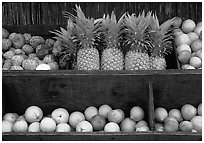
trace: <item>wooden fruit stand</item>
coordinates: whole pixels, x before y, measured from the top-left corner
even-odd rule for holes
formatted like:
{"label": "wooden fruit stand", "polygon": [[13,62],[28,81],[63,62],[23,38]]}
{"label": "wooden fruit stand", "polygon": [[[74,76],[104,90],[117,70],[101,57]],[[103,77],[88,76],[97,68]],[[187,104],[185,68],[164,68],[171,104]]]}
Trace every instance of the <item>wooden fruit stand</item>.
{"label": "wooden fruit stand", "polygon": [[[202,140],[202,133],[193,133],[175,132],[171,133],[167,132],[158,132],[154,131],[154,126],[155,122],[154,115],[154,109],[161,106],[169,110],[173,108],[181,109],[182,105],[189,103],[197,107],[202,100],[202,70],[184,70],[180,69],[174,52],[169,56],[167,58],[167,70],[161,71],[84,71],[70,70],[48,71],[2,71],[2,113],[3,115],[8,112],[15,112],[22,115],[28,106],[35,105],[40,107],[46,115],[50,113],[55,109],[60,107],[66,108],[70,113],[74,111],[79,111],[83,112],[88,106],[93,106],[98,107],[103,104],[108,104],[113,108],[119,108],[123,110],[126,116],[129,116],[129,112],[132,107],[137,105],[143,108],[145,112],[145,119],[148,123],[151,131],[145,132],[136,132],[128,133],[124,132],[114,133],[99,132],[85,133],[70,132],[70,133],[28,133],[3,133],[2,136],[3,140],[8,141],[52,141],[56,140],[65,141],[69,140],[80,141],[88,140],[115,141],[135,140],[174,141],[184,141]],[[65,24],[45,25],[42,20],[41,24],[32,23],[24,25],[9,25],[5,22],[3,26],[5,28],[12,32],[30,33],[33,35],[40,35],[46,37],[53,37],[48,31],[50,30],[57,29],[61,26],[65,26]],[[169,16],[172,16],[176,10],[173,8],[174,4],[169,5],[173,11]],[[135,6],[139,6],[146,5],[143,3],[140,4],[134,3]],[[131,7],[130,3],[126,3],[127,7]],[[165,5],[165,3],[158,3],[161,5]],[[176,4],[179,8],[180,3]],[[67,2],[66,6],[70,4]],[[31,7],[34,5],[32,2]]]}

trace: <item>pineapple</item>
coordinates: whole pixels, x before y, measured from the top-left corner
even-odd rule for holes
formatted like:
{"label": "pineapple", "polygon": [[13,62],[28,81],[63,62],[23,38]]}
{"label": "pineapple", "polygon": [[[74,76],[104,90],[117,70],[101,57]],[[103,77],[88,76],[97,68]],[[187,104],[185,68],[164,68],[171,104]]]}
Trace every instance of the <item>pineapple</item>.
{"label": "pineapple", "polygon": [[105,19],[105,15],[104,18],[104,20],[102,24],[103,32],[102,32],[105,38],[105,45],[106,45],[102,53],[101,60],[101,69],[104,70],[123,70],[124,66],[124,56],[121,50],[120,45],[121,31],[122,21],[124,16],[121,17],[117,23],[116,17],[114,12],[112,12],[111,16],[107,15]]}
{"label": "pineapple", "polygon": [[153,48],[151,52],[150,61],[150,69],[155,70],[162,70],[166,69],[166,64],[165,55],[166,55],[171,52],[172,48],[173,48],[172,44],[173,34],[171,27],[172,23],[173,25],[174,18],[166,21],[163,24],[159,25],[159,22],[157,17],[156,14],[151,17],[151,19],[152,21],[150,25],[150,36],[152,43]]}
{"label": "pineapple", "polygon": [[84,13],[83,12],[80,7],[76,5],[76,9],[77,15],[76,17],[66,11],[64,15],[70,20],[73,21],[73,26],[71,31],[72,33],[72,40],[75,44],[77,48],[77,53],[76,58],[77,56],[76,68],[79,70],[98,70],[100,69],[100,65],[99,52],[96,48],[97,45],[96,42],[98,38],[97,36],[98,36],[97,30],[99,27],[100,20],[95,20],[92,18],[90,19],[85,17]]}
{"label": "pineapple", "polygon": [[141,15],[140,13],[138,17],[136,17],[135,14],[133,14],[131,16],[128,14],[125,19],[125,24],[126,30],[125,28],[126,39],[125,44],[128,45],[129,45],[129,49],[126,54],[125,57],[125,70],[148,70],[149,68],[149,56],[147,52],[147,50],[150,46],[151,44],[149,39],[148,36],[147,28],[148,28],[151,15],[151,12],[148,13],[146,17],[145,16],[144,11]]}

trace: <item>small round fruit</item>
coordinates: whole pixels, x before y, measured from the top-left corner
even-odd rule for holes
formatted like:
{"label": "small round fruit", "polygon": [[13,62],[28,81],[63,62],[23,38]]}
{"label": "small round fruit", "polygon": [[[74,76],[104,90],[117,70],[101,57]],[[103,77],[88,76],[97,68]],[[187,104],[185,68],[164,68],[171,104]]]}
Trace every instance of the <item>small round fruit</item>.
{"label": "small round fruit", "polygon": [[158,107],[157,109],[156,107],[155,113],[155,117],[156,121],[161,122],[163,122],[168,115],[168,114],[166,110],[167,109],[165,109],[162,107]]}
{"label": "small round fruit", "polygon": [[155,123],[155,127],[154,130],[157,131],[164,131],[164,125],[160,123]]}
{"label": "small round fruit", "polygon": [[179,125],[179,129],[184,132],[192,132],[193,128],[193,124],[189,121],[182,121]]}
{"label": "small round fruit", "polygon": [[85,120],[85,116],[80,112],[78,111],[74,111],[76,112],[71,113],[69,117],[69,123],[72,128],[76,128],[76,125],[80,122]]}
{"label": "small round fruit", "polygon": [[13,66],[11,66],[10,70],[24,70],[21,66],[15,65]]}
{"label": "small round fruit", "polygon": [[169,115],[167,116],[171,117],[175,117],[178,122],[181,122],[183,119],[181,113],[178,109],[172,109],[169,111]]}
{"label": "small round fruit", "polygon": [[9,36],[9,32],[4,28],[2,28],[2,38],[8,38]]}
{"label": "small round fruit", "polygon": [[10,39],[3,38],[2,41],[2,50],[5,51],[9,50],[10,47],[11,49],[12,43]]}
{"label": "small round fruit", "polygon": [[197,132],[202,133],[202,116],[196,116],[191,119],[191,123],[193,124],[193,130],[194,128]]}
{"label": "small round fruit", "polygon": [[121,123],[120,125],[121,131],[126,132],[131,132],[135,131],[136,122],[133,120],[129,118],[125,118]]}
{"label": "small round fruit", "polygon": [[36,68],[38,65],[38,64],[37,60],[31,59],[25,59],[22,63],[22,67],[26,70],[36,70]]}
{"label": "small round fruit", "polygon": [[182,50],[178,55],[178,59],[182,64],[186,64],[189,63],[191,56],[191,52],[187,50]]}
{"label": "small round fruit", "polygon": [[188,64],[184,64],[186,65],[182,65],[182,69],[194,69],[196,68]]}
{"label": "small round fruit", "polygon": [[100,115],[96,115],[92,117],[90,121],[90,122],[92,125],[94,130],[97,131],[103,130],[106,123],[106,121],[104,117]]}
{"label": "small round fruit", "polygon": [[182,24],[182,27],[181,27],[184,32],[187,33],[191,32],[195,29],[196,25],[194,21],[190,19],[185,20]]}
{"label": "small round fruit", "polygon": [[179,125],[176,119],[177,118],[171,117],[167,117],[164,122],[164,130],[168,132],[176,132],[178,129]]}
{"label": "small round fruit", "polygon": [[57,62],[50,62],[52,63],[48,63],[48,64],[50,68],[50,70],[58,70],[59,68],[59,66]]}
{"label": "small round fruit", "polygon": [[174,40],[176,46],[181,46],[179,45],[185,44],[190,45],[191,41],[187,34],[179,34],[181,35],[177,35]]}
{"label": "small round fruit", "polygon": [[105,104],[103,106],[102,104],[99,108],[99,115],[103,116],[106,120],[108,116],[108,112],[112,111],[112,109],[109,105]]}
{"label": "small round fruit", "polygon": [[198,22],[196,26],[199,27],[199,26],[202,27],[202,22]]}
{"label": "small round fruit", "polygon": [[22,120],[17,120],[13,125],[13,131],[16,132],[26,132],[28,128],[28,125],[26,121]]}
{"label": "small round fruit", "polygon": [[23,61],[25,60],[23,59],[25,59],[23,55],[14,55],[11,59],[11,61],[12,65],[17,66],[21,66]]}
{"label": "small round fruit", "polygon": [[194,30],[194,31],[197,35],[201,35],[200,34],[202,30],[202,26],[197,26]]}
{"label": "small round fruit", "polygon": [[194,55],[194,56],[199,57],[202,61],[202,49],[201,49],[197,51],[196,51]]}
{"label": "small round fruit", "polygon": [[38,122],[34,122],[30,124],[28,128],[28,132],[40,132],[40,123]]}
{"label": "small round fruit", "polygon": [[191,41],[191,43],[196,40],[200,38],[199,37],[195,32],[191,32],[187,34]]}
{"label": "small round fruit", "polygon": [[107,132],[120,132],[120,128],[118,124],[114,122],[110,122],[106,124],[104,128],[104,131]]}
{"label": "small round fruit", "polygon": [[43,132],[54,132],[56,128],[56,123],[53,119],[49,117],[46,117],[42,119],[40,123],[40,130]]}
{"label": "small round fruit", "polygon": [[108,113],[108,120],[111,122],[119,123],[123,120],[125,115],[123,111],[120,109],[116,109],[111,111]]}
{"label": "small round fruit", "polygon": [[30,40],[32,36],[30,36],[32,35],[28,33],[24,33],[23,35],[25,39],[25,43],[30,43]]}
{"label": "small round fruit", "polygon": [[176,48],[177,55],[178,54],[182,51],[186,50],[190,52],[191,54],[191,49],[189,45],[185,44],[183,44],[179,46]]}
{"label": "small round fruit", "polygon": [[61,123],[59,124],[58,124],[56,128],[56,132],[71,132],[71,128],[70,125],[69,125],[66,123]]}
{"label": "small round fruit", "polygon": [[63,108],[58,108],[54,110],[51,115],[51,118],[53,118],[57,124],[62,123],[67,123],[69,118],[69,114],[67,110]]}
{"label": "small round fruit", "polygon": [[202,41],[199,39],[195,40],[191,43],[191,48],[193,52],[195,52],[201,49],[202,47]]}
{"label": "small round fruit", "polygon": [[76,126],[76,132],[93,132],[93,128],[91,124],[92,123],[90,123],[87,121],[83,121],[79,122]]}
{"label": "small round fruit", "polygon": [[179,36],[177,35],[183,34],[183,31],[179,28],[177,28],[173,30],[174,37]]}
{"label": "small round fruit", "polygon": [[6,120],[11,122],[14,123],[18,117],[19,116],[13,113],[7,113],[3,116],[3,120]]}
{"label": "small round fruit", "polygon": [[145,131],[150,131],[149,127],[145,126],[140,126],[142,127],[136,128],[136,131],[142,132]]}
{"label": "small round fruit", "polygon": [[189,62],[191,66],[196,67],[194,68],[198,68],[201,67],[202,63],[201,59],[197,57],[193,56],[195,57],[191,57],[190,62]]}
{"label": "small round fruit", "polygon": [[179,17],[175,17],[173,21],[172,26],[176,27],[180,27],[182,23],[182,19]]}
{"label": "small round fruit", "polygon": [[133,107],[130,111],[130,118],[134,120],[135,121],[139,121],[143,119],[144,117],[144,111],[141,107],[137,106]]}
{"label": "small round fruit", "polygon": [[90,121],[92,117],[98,114],[98,109],[97,108],[93,106],[90,106],[87,108],[86,109],[84,112],[84,113],[86,120]]}
{"label": "small round fruit", "polygon": [[33,47],[28,44],[24,44],[26,45],[23,45],[22,50],[26,53],[24,54],[28,55],[34,52],[34,51]]}
{"label": "small round fruit", "polygon": [[198,111],[198,115],[202,116],[202,104],[201,102],[198,106],[197,111]]}
{"label": "small round fruit", "polygon": [[4,53],[3,56],[5,59],[11,59],[15,54],[15,52],[13,51],[8,51]]}
{"label": "small round fruit", "polygon": [[12,132],[13,123],[9,121],[5,120],[3,120],[2,123],[2,130],[3,134],[5,132]]}
{"label": "small round fruit", "polygon": [[186,104],[182,106],[181,111],[182,116],[184,119],[185,120],[190,121],[195,115],[196,117],[197,112],[196,108],[192,105],[190,104]]}
{"label": "small round fruit", "polygon": [[49,65],[47,64],[42,64],[44,63],[40,64],[36,67],[36,70],[51,70]]}
{"label": "small round fruit", "polygon": [[22,47],[25,43],[25,39],[23,35],[19,33],[17,34],[15,34],[11,41],[12,41],[13,46],[16,48],[22,48]]}
{"label": "small round fruit", "polygon": [[25,117],[26,121],[30,123],[37,122],[41,120],[43,116],[43,111],[37,106],[31,106],[27,108],[25,112]]}
{"label": "small round fruit", "polygon": [[146,121],[142,120],[141,120],[138,122],[137,123],[135,126],[135,128],[138,128],[142,126],[148,126],[148,123]]}

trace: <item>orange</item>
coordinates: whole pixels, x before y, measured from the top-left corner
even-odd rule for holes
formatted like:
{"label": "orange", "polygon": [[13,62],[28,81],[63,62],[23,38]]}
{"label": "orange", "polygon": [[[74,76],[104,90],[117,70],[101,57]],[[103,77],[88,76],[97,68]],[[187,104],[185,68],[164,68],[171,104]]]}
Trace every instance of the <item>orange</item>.
{"label": "orange", "polygon": [[45,118],[41,120],[40,125],[40,130],[43,132],[54,132],[56,128],[56,122],[54,121],[55,120],[49,117],[45,117]]}
{"label": "orange", "polygon": [[182,51],[178,54],[178,58],[179,60],[182,64],[186,64],[190,62],[189,61],[191,57],[191,52],[188,51],[188,50],[184,50]]}
{"label": "orange", "polygon": [[202,41],[199,39],[196,40],[191,43],[191,48],[193,52],[195,52],[202,48]]}
{"label": "orange", "polygon": [[200,35],[201,30],[202,32],[202,27],[201,26],[197,26],[194,30],[194,32],[198,35]]}
{"label": "orange", "polygon": [[191,119],[191,123],[193,124],[193,127],[197,132],[202,133],[202,116],[196,116]]}
{"label": "orange", "polygon": [[105,104],[103,106],[102,104],[99,108],[99,115],[103,116],[106,120],[108,116],[108,112],[112,110],[112,109],[109,105]]}
{"label": "orange", "polygon": [[176,49],[177,54],[179,54],[181,51],[186,50],[190,52],[191,54],[191,49],[189,45],[185,44],[181,44],[183,45],[178,46]]}
{"label": "orange", "polygon": [[135,129],[136,122],[133,120],[129,118],[125,118],[121,123],[120,125],[121,129],[121,131],[128,132],[133,132]]}
{"label": "orange", "polygon": [[80,112],[78,111],[74,111],[76,112],[71,113],[69,117],[69,123],[72,128],[76,128],[76,125],[80,122],[85,120],[85,116]]}
{"label": "orange", "polygon": [[134,120],[135,121],[139,121],[143,119],[144,117],[144,111],[141,107],[137,106],[133,107],[130,111],[130,118]]}
{"label": "orange", "polygon": [[104,131],[107,132],[120,132],[120,128],[118,124],[114,122],[110,122],[106,124],[104,128]]}
{"label": "orange", "polygon": [[183,119],[181,113],[178,109],[172,109],[170,110],[168,115],[170,116],[168,117],[175,117],[178,122],[181,122]]}
{"label": "orange", "polygon": [[177,28],[173,30],[174,36],[176,37],[178,35],[183,34],[183,31],[179,28]]}
{"label": "orange", "polygon": [[93,106],[90,106],[87,108],[86,109],[84,112],[84,113],[86,120],[90,121],[92,117],[98,114],[98,109],[97,108]]}
{"label": "orange", "polygon": [[198,111],[198,115],[202,116],[202,103],[200,103],[197,109]]}
{"label": "orange", "polygon": [[168,132],[174,132],[178,130],[178,127],[179,125],[176,119],[177,118],[171,117],[167,117],[164,122],[164,130]]}
{"label": "orange", "polygon": [[161,107],[157,107],[159,108],[156,108],[155,113],[155,118],[158,122],[162,122],[167,118],[168,114],[165,108]]}
{"label": "orange", "polygon": [[182,69],[194,69],[196,68],[188,64],[184,64],[183,66],[182,64]]}
{"label": "orange", "polygon": [[188,33],[191,32],[195,29],[196,25],[194,21],[190,19],[185,20],[182,24],[182,29],[184,33]]}
{"label": "orange", "polygon": [[195,115],[196,117],[197,112],[196,108],[192,105],[190,104],[186,104],[182,106],[181,110],[182,118],[183,116],[184,120],[188,120],[189,122]]}
{"label": "orange", "polygon": [[194,56],[194,58],[193,56],[190,60],[190,65],[196,68],[200,68],[202,66],[202,62],[200,58]]}
{"label": "orange", "polygon": [[194,55],[194,56],[199,57],[202,61],[202,49],[198,50],[197,50]]}
{"label": "orange", "polygon": [[164,125],[160,123],[155,123],[155,129],[153,130],[158,131],[164,131]]}
{"label": "orange", "polygon": [[79,122],[76,126],[76,132],[93,132],[93,126],[91,125],[92,124],[87,121],[83,121]]}
{"label": "orange", "polygon": [[125,113],[120,109],[116,109],[111,111],[108,113],[108,120],[111,122],[119,123],[124,119]]}
{"label": "orange", "polygon": [[179,129],[184,132],[192,132],[193,128],[193,124],[189,121],[182,121],[179,125]]}
{"label": "orange", "polygon": [[199,39],[199,35],[198,35],[194,32],[190,32],[187,34],[191,41],[191,43],[196,40]]}
{"label": "orange", "polygon": [[176,46],[181,46],[179,45],[185,44],[190,45],[191,41],[188,35],[183,33],[184,34],[177,35],[174,40]]}
{"label": "orange", "polygon": [[202,22],[198,22],[196,26],[197,27],[201,26],[202,28]]}
{"label": "orange", "polygon": [[2,123],[2,130],[3,134],[5,132],[12,132],[12,129],[13,123],[7,120],[3,120]]}

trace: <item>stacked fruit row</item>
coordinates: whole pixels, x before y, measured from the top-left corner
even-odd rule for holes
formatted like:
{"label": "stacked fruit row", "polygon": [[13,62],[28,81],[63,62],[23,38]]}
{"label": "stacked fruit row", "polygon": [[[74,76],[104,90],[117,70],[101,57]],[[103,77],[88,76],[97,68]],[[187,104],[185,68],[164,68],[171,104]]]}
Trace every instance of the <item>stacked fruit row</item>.
{"label": "stacked fruit row", "polygon": [[186,20],[182,22],[180,18],[180,23],[178,23],[178,27],[174,30],[174,34],[175,38],[174,40],[177,47],[176,50],[178,57],[179,62],[180,62],[182,70],[183,69],[202,69],[202,22],[200,22],[196,24],[195,23],[193,20],[189,19]]}
{"label": "stacked fruit row", "polygon": [[177,109],[171,109],[168,113],[167,110],[165,108],[161,107],[156,108],[155,111],[155,118],[157,123],[155,125],[155,131],[163,131],[174,132],[178,131],[187,132],[197,132],[202,133],[202,103],[200,103],[197,108],[190,104],[186,104],[182,106],[181,111]]}
{"label": "stacked fruit row", "polygon": [[144,110],[138,106],[133,107],[130,111],[130,117],[125,118],[125,114],[123,110],[119,109],[112,109],[109,105],[105,104],[99,107],[99,109],[93,106],[87,107],[84,113],[77,111],[73,112],[70,114],[66,109],[62,108],[58,108],[54,110],[51,114],[43,117],[43,111],[37,106],[31,106],[27,108],[24,115],[19,116],[15,113],[7,113],[3,116],[2,129],[3,132],[61,132],[89,132],[98,131],[113,132],[117,132],[122,131],[122,132],[145,131],[149,131],[148,123],[143,120],[144,116]]}
{"label": "stacked fruit row", "polygon": [[[177,19],[173,18],[164,22],[161,25],[156,15],[151,12],[145,13],[146,12],[141,13],[137,16],[134,14],[125,13],[119,18],[117,18],[113,11],[110,15],[108,14],[99,19],[87,18],[79,6],[76,6],[76,16],[66,11],[64,15],[67,19],[67,23],[66,29],[60,28],[60,30],[50,31],[56,35],[55,39],[60,43],[60,48],[55,48],[56,53],[52,55],[57,57],[57,61],[60,69],[94,70],[162,70],[166,69],[166,63],[165,56],[173,50],[173,24],[177,22]],[[3,28],[3,51],[7,53],[3,56],[7,61],[3,69],[18,69],[33,70],[41,63],[47,64],[47,62],[42,62],[45,55],[50,54],[54,41],[50,39],[45,41],[42,37],[36,36],[31,37],[28,33],[23,35],[14,33],[9,36],[9,39],[7,33]],[[14,67],[6,66],[9,60],[15,52],[13,50],[14,48],[21,49],[28,55],[34,51],[37,55],[37,62],[23,56],[18,57],[17,67],[13,68]],[[10,49],[8,53],[6,52],[12,45],[15,47]],[[22,59],[26,59],[25,65],[22,61]],[[56,67],[57,65],[53,60],[52,62]],[[21,46],[15,46],[17,42]],[[44,65],[46,69],[50,69]],[[26,47],[22,45],[27,44]],[[24,67],[18,67],[22,65]],[[57,70],[57,67],[53,68]],[[23,41],[28,41],[27,43]]]}
{"label": "stacked fruit row", "polygon": [[25,33],[24,34],[18,33],[12,33],[10,34],[6,29],[2,28],[2,55],[3,53],[2,62],[3,70],[34,70],[39,69],[39,70],[43,69],[56,70],[58,69],[58,64],[55,60],[54,55],[53,57],[52,51],[55,50],[58,45],[57,44],[54,39],[46,39],[46,41],[43,37],[39,36],[31,36],[31,34]]}

